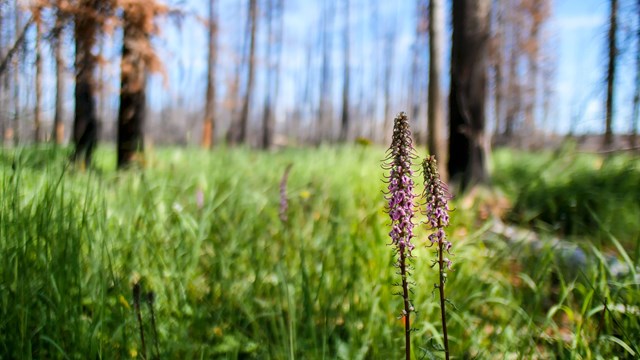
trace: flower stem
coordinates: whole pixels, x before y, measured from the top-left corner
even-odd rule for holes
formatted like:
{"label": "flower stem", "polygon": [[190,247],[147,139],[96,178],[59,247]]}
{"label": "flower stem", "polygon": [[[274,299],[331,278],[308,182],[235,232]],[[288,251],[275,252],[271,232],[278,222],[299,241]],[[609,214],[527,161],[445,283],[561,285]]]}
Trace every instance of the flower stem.
{"label": "flower stem", "polygon": [[441,314],[443,338],[445,354],[445,359],[449,360],[449,353],[448,340],[446,319],[445,300],[444,288],[445,284],[445,266],[443,256],[443,240],[441,239],[438,244],[438,253],[439,257],[438,261],[439,265],[439,290],[441,310]]}
{"label": "flower stem", "polygon": [[409,296],[409,287],[407,279],[407,273],[406,258],[404,248],[400,252],[400,258],[399,264],[401,273],[402,281],[402,285],[404,308],[404,312],[403,317],[405,328],[405,354],[406,360],[410,360],[411,354],[411,347],[410,334],[411,330],[410,326],[410,318],[411,308]]}

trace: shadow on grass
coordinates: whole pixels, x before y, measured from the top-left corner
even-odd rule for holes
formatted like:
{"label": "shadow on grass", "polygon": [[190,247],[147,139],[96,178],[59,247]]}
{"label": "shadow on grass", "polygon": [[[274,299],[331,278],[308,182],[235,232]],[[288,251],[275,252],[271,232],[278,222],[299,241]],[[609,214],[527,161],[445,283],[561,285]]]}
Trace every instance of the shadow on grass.
{"label": "shadow on grass", "polygon": [[608,247],[609,233],[616,237],[628,249],[636,248],[640,237],[640,159],[622,155],[605,158],[590,154],[580,154],[563,151],[554,154],[536,155],[514,153],[509,155],[500,154],[501,159],[497,161],[496,183],[511,192],[514,200],[509,220],[523,225],[543,227],[552,230],[562,236],[575,236],[587,238],[598,245]]}

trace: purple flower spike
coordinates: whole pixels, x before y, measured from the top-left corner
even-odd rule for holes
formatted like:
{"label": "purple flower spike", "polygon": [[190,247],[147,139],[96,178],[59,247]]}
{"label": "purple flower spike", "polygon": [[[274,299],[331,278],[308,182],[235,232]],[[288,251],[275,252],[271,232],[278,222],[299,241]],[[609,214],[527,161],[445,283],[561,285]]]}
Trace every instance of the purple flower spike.
{"label": "purple flower spike", "polygon": [[388,203],[388,211],[392,224],[392,230],[390,233],[392,244],[396,246],[400,252],[407,252],[407,257],[411,256],[413,232],[414,222],[413,224],[414,210],[415,206],[414,201],[415,196],[413,192],[414,184],[412,179],[413,173],[411,167],[411,163],[414,157],[414,153],[408,119],[405,113],[402,112],[395,117],[392,143],[387,153],[388,154],[385,165],[385,169],[390,169],[388,192],[386,196]]}
{"label": "purple flower spike", "polygon": [[443,256],[445,252],[449,253],[452,246],[451,242],[447,241],[444,229],[449,225],[449,212],[448,201],[451,197],[448,191],[446,184],[441,181],[436,160],[433,155],[423,160],[424,185],[425,189],[423,195],[425,202],[425,207],[424,214],[427,218],[426,222],[430,229],[434,232],[428,236],[430,242],[437,245],[437,262],[439,269],[439,284],[436,286],[439,291],[445,359],[449,360],[448,334],[447,336],[445,285],[446,279],[446,271],[451,270],[452,262],[449,258]]}
{"label": "purple flower spike", "polygon": [[448,201],[451,197],[448,191],[446,184],[441,181],[437,166],[436,158],[433,155],[423,160],[424,183],[425,187],[423,197],[426,202],[424,214],[427,218],[427,223],[430,229],[434,231],[428,238],[431,244],[442,244],[445,251],[449,251],[451,247],[451,243],[446,240],[446,235],[444,230],[449,224],[449,210]]}
{"label": "purple flower spike", "polygon": [[396,265],[402,278],[402,290],[400,294],[403,300],[404,308],[400,314],[405,326],[405,353],[406,359],[410,359],[410,335],[411,331],[410,322],[410,314],[414,309],[409,296],[410,291],[409,272],[409,262],[414,245],[412,243],[414,225],[413,220],[415,211],[413,173],[411,169],[412,161],[415,157],[407,115],[403,111],[395,117],[391,147],[387,150],[387,156],[383,168],[390,171],[388,179],[388,191],[385,198],[388,202],[388,211],[391,222],[391,244],[395,246],[397,258]]}

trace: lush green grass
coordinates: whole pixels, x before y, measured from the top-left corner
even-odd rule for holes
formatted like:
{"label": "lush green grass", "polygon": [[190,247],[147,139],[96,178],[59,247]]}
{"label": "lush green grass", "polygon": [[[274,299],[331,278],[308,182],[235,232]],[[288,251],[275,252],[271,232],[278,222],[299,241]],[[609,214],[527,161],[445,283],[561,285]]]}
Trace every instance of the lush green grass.
{"label": "lush green grass", "polygon": [[550,230],[561,236],[583,238],[606,248],[612,246],[610,237],[614,236],[638,257],[640,238],[640,158],[627,154],[605,157],[584,153],[578,153],[569,145],[559,151],[531,154],[509,151],[500,151],[495,154],[496,169],[494,178],[497,185],[506,189],[512,196],[514,204],[510,219],[516,222]]}
{"label": "lush green grass", "polygon": [[[113,152],[102,148],[97,157],[99,172],[85,172],[65,166],[65,152],[47,149],[4,152],[0,158],[0,259],[0,358],[111,358],[156,357],[155,342],[162,358],[252,358],[359,359],[400,358],[403,352],[403,326],[400,320],[401,298],[394,296],[396,277],[384,208],[381,161],[385,149],[363,147],[293,150],[271,153],[221,149],[209,153],[182,149],[160,150],[153,154],[145,171],[113,172]],[[631,358],[639,353],[640,322],[632,310],[640,305],[640,292],[632,274],[612,279],[600,247],[585,247],[596,266],[566,275],[550,247],[533,253],[490,234],[474,208],[452,213],[451,236],[456,254],[448,285],[451,351],[458,358],[571,358]],[[440,358],[440,318],[433,291],[437,276],[431,266],[433,250],[419,245],[414,264],[414,303],[418,313],[413,323],[414,358]],[[514,199],[520,180],[516,162],[505,153],[495,162],[501,177],[497,180]],[[154,293],[155,336],[149,305],[140,303],[146,349],[141,344],[131,288],[140,281],[143,295]],[[278,218],[280,177],[288,163],[294,164],[289,179],[289,222],[283,225]],[[603,234],[617,234],[602,215],[599,224]],[[427,234],[421,228],[416,242],[425,244]],[[197,192],[204,193],[203,206],[198,205]],[[526,159],[533,167],[540,157]]]}

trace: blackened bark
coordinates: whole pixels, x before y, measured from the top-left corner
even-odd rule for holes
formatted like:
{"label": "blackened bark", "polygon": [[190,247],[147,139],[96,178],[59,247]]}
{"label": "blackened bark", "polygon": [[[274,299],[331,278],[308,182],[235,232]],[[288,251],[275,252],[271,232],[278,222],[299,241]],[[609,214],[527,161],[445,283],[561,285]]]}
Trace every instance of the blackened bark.
{"label": "blackened bark", "polygon": [[350,105],[349,99],[350,85],[350,69],[349,65],[350,61],[350,44],[349,29],[350,15],[349,6],[350,8],[349,0],[344,0],[345,12],[345,20],[343,36],[344,73],[343,79],[342,104],[340,139],[341,142],[345,142],[348,137],[350,121],[349,115]]}
{"label": "blackened bark", "polygon": [[489,37],[489,22],[490,0],[457,0],[452,3],[453,34],[452,38],[450,112],[450,135],[448,168],[451,180],[458,182],[463,190],[474,184],[487,181],[485,128],[485,105],[487,85],[487,48]]}
{"label": "blackened bark", "polygon": [[[14,146],[18,146],[20,139],[20,94],[19,79],[20,67],[19,56],[17,55],[13,58],[14,71],[13,75],[14,85],[14,100],[13,136]],[[18,36],[20,27],[21,20],[20,11],[17,10],[19,5],[17,0],[15,2],[15,31],[16,41],[14,46],[7,55],[7,59],[10,58],[12,50],[20,49],[24,50],[24,40],[26,31],[28,27],[29,22],[25,27],[20,36]],[[0,74],[3,72],[0,68]]]}
{"label": "blackened bark", "polygon": [[75,147],[71,160],[78,161],[83,159],[86,166],[91,164],[92,155],[97,141],[98,130],[95,101],[95,80],[93,76],[97,62],[92,52],[99,29],[98,23],[94,17],[86,14],[97,10],[98,5],[97,0],[85,0],[80,6],[81,10],[75,15],[74,33],[76,49],[75,56],[75,108],[73,132],[72,136]]}
{"label": "blackened bark", "polygon": [[42,28],[41,9],[37,7],[34,15],[37,29],[36,34],[36,58],[35,93],[34,125],[34,142],[37,143],[41,141],[41,125],[42,91],[42,72],[43,68],[42,63],[42,57],[41,44],[43,31]]}
{"label": "blackened bark", "polygon": [[636,9],[638,17],[637,26],[636,40],[637,44],[636,53],[636,68],[635,89],[635,93],[633,103],[632,123],[633,123],[632,127],[631,146],[634,147],[638,144],[637,143],[638,127],[640,119],[639,120],[640,114],[640,0],[637,1]]}
{"label": "blackened bark", "polygon": [[124,27],[121,68],[121,85],[120,104],[118,116],[117,151],[117,167],[121,169],[130,165],[135,161],[142,162],[140,157],[144,150],[143,131],[146,112],[146,93],[147,67],[142,53],[143,47],[149,46],[149,35],[145,30],[145,20],[142,15],[144,11],[138,8],[144,3],[134,3],[124,11]]}
{"label": "blackened bark", "polygon": [[428,145],[429,153],[435,156],[438,161],[438,165],[443,181],[447,181],[448,176],[446,169],[446,149],[442,136],[442,132],[445,126],[443,103],[441,85],[440,81],[444,68],[443,63],[444,9],[444,2],[441,0],[430,0],[429,5],[429,57],[430,55],[429,70],[428,105]]}
{"label": "blackened bark", "polygon": [[257,23],[257,0],[249,0],[249,17],[251,22],[248,69],[248,73],[245,93],[239,121],[238,123],[239,127],[237,142],[242,143],[246,143],[247,139],[249,113],[251,101],[251,97],[253,90],[255,59],[255,42]]}
{"label": "blackened bark", "polygon": [[267,64],[266,69],[266,74],[267,80],[265,84],[265,97],[263,110],[261,148],[263,149],[267,149],[271,146],[273,133],[273,124],[272,120],[273,116],[272,111],[272,98],[271,96],[274,73],[271,62],[273,45],[273,5],[270,1],[266,10],[267,16],[266,23],[267,29],[266,60]]}
{"label": "blackened bark", "polygon": [[215,115],[215,102],[216,96],[215,73],[217,54],[217,19],[215,10],[216,2],[215,0],[210,0],[209,7],[209,31],[207,84],[205,110],[205,114],[203,127],[202,146],[203,148],[208,149],[212,147],[215,135],[215,123],[214,119]]}
{"label": "blackened bark", "polygon": [[53,40],[56,75],[55,113],[54,118],[53,135],[52,137],[56,145],[61,145],[64,138],[64,108],[63,103],[65,88],[64,70],[65,66],[63,54],[62,30],[63,22],[62,15],[59,11],[56,15],[56,20]]}
{"label": "blackened bark", "polygon": [[606,149],[611,146],[613,141],[612,124],[613,112],[614,90],[615,75],[617,54],[616,42],[617,24],[617,16],[618,0],[611,0],[610,19],[608,38],[608,56],[607,83],[606,109],[605,114],[605,128],[604,145]]}

